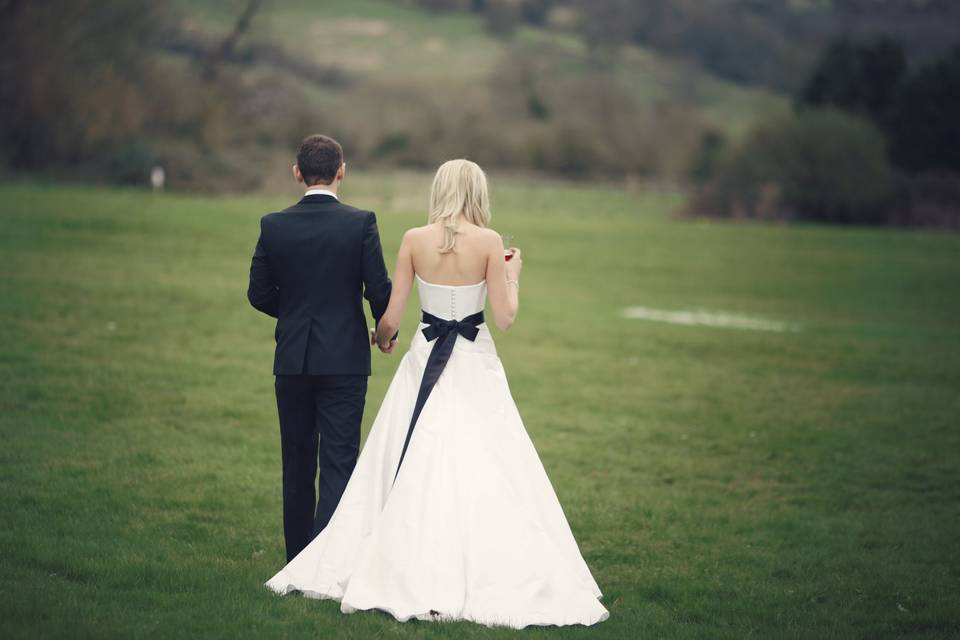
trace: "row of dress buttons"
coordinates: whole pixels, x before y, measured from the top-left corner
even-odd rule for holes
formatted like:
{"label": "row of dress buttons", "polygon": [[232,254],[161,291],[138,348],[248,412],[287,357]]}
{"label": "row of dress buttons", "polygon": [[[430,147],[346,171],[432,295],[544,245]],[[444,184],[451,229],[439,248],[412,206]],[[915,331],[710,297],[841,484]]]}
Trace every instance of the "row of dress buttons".
{"label": "row of dress buttons", "polygon": [[451,319],[456,319],[456,291],[451,289]]}

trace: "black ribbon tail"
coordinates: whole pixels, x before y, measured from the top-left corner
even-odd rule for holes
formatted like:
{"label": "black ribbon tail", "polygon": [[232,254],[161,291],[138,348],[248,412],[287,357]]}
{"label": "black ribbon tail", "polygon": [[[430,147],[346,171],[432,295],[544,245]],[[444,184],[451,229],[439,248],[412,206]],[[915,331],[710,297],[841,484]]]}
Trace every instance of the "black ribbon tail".
{"label": "black ribbon tail", "polygon": [[447,363],[451,354],[458,335],[456,332],[450,332],[437,339],[429,355],[424,371],[410,424],[408,428],[395,475],[398,474],[414,430],[415,425],[429,396]]}
{"label": "black ribbon tail", "polygon": [[484,322],[482,311],[458,321],[445,321],[423,311],[423,321],[429,325],[422,330],[428,340],[435,340],[425,366],[411,420],[405,438],[394,479],[395,481],[401,467],[418,419],[432,390],[446,366],[453,351],[457,337],[461,335],[471,341],[475,340],[478,331],[477,327]]}

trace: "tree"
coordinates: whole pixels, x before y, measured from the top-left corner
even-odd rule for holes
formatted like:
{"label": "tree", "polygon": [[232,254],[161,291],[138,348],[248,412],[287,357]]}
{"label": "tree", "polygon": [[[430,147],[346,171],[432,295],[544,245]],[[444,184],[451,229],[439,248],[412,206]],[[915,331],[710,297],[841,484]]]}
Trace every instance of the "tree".
{"label": "tree", "polygon": [[892,121],[892,150],[894,161],[899,165],[914,171],[927,170],[960,171],[960,83],[960,46],[942,59],[921,67],[905,84],[899,98]]}
{"label": "tree", "polygon": [[173,21],[167,5],[146,0],[53,0],[46,2],[8,2],[0,4],[0,119],[0,159],[18,168],[38,168],[62,162],[75,162],[98,149],[141,131],[152,119],[155,100],[150,86],[156,77],[151,57],[157,44]]}
{"label": "tree", "polygon": [[856,43],[846,37],[833,42],[824,52],[798,97],[798,104],[819,107],[833,107],[861,115],[871,120],[884,130],[889,130],[892,114],[908,71],[906,55],[900,43],[890,38],[880,38],[872,42]]}
{"label": "tree", "polygon": [[212,51],[205,64],[204,75],[208,80],[213,78],[216,74],[217,67],[233,52],[239,40],[248,29],[263,0],[248,0],[243,11],[238,18],[233,28],[216,49]]}

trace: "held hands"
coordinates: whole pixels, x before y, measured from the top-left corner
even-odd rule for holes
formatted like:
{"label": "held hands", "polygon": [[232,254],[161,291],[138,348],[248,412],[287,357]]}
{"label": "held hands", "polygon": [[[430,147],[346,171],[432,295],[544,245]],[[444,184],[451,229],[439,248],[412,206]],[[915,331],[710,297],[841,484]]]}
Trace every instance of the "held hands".
{"label": "held hands", "polygon": [[391,354],[394,350],[398,341],[396,338],[390,340],[388,345],[384,346],[377,342],[377,333],[375,328],[370,328],[370,334],[371,346],[377,346],[382,353]]}
{"label": "held hands", "polygon": [[394,339],[390,341],[388,346],[384,346],[379,344],[377,345],[381,352],[387,354],[392,354],[398,341]]}

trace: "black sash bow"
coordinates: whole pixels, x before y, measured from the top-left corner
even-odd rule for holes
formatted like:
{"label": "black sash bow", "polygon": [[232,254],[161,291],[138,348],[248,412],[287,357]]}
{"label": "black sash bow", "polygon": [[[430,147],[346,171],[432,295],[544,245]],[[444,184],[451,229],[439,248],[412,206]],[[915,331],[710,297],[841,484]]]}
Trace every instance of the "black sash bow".
{"label": "black sash bow", "polygon": [[453,350],[458,334],[471,341],[475,340],[479,332],[478,326],[484,323],[483,310],[459,320],[445,320],[423,311],[422,322],[428,325],[421,330],[428,342],[436,340],[427,359],[413,413],[403,446],[395,477],[398,474],[418,418],[433,388],[444,369]]}

